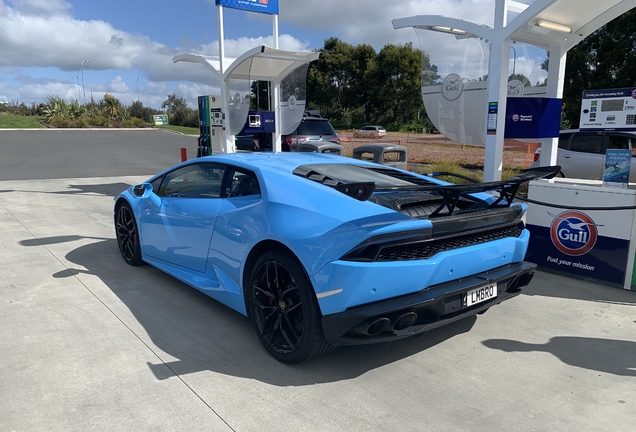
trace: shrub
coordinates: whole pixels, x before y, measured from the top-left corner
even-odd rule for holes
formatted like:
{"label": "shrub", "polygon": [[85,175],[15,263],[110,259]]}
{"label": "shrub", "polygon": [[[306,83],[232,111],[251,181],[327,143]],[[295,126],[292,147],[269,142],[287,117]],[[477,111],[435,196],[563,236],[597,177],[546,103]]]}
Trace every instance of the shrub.
{"label": "shrub", "polygon": [[103,115],[99,115],[92,117],[88,118],[89,123],[92,125],[99,127],[106,127],[110,126],[110,122],[109,118]]}
{"label": "shrub", "polygon": [[131,128],[148,127],[147,123],[141,119],[136,117],[132,117],[123,121],[122,120],[121,126],[125,128]]}

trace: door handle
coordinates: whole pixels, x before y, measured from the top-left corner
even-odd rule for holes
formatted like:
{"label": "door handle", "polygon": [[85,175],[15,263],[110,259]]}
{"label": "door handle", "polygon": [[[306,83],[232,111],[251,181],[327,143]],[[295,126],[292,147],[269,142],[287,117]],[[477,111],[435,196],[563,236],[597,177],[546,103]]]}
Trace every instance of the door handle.
{"label": "door handle", "polygon": [[207,217],[203,217],[199,218],[195,218],[195,225],[198,226],[207,227],[205,226],[210,226],[212,222],[211,218]]}

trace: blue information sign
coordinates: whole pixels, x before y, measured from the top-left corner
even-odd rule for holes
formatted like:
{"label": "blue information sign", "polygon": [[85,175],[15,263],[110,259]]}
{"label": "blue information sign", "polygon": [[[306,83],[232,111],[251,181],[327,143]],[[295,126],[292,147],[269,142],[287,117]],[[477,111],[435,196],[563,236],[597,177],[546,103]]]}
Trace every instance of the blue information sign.
{"label": "blue information sign", "polygon": [[558,137],[560,128],[560,119],[562,104],[562,100],[554,98],[510,97],[507,98],[505,133],[505,138],[518,138],[525,139],[548,138]]}
{"label": "blue information sign", "polygon": [[278,0],[215,0],[215,4],[226,7],[243,10],[273,15],[278,15]]}
{"label": "blue information sign", "polygon": [[605,164],[603,181],[604,185],[613,186],[627,187],[629,180],[632,156],[632,151],[629,149],[607,149],[605,157]]}

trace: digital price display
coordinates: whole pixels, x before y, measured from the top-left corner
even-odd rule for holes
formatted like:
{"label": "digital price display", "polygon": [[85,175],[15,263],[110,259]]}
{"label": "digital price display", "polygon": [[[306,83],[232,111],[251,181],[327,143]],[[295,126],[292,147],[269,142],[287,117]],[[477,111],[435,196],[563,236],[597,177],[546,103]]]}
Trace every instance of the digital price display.
{"label": "digital price display", "polygon": [[632,131],[636,131],[636,88],[624,88],[620,89],[588,90],[584,91],[581,103],[581,110],[579,128],[582,131],[612,131],[617,130]]}
{"label": "digital price display", "polygon": [[601,105],[601,112],[623,111],[624,101],[623,99],[610,99],[608,100],[602,100]]}

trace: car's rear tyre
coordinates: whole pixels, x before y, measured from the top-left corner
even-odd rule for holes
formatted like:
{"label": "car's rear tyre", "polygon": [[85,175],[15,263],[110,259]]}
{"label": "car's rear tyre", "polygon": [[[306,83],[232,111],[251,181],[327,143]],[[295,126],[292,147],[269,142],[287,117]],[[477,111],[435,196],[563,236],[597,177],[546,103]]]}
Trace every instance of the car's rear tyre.
{"label": "car's rear tyre", "polygon": [[354,133],[353,136],[356,138],[358,138],[358,133]]}
{"label": "car's rear tyre", "polygon": [[333,351],[335,347],[325,341],[321,323],[321,314],[310,282],[297,259],[287,252],[280,250],[272,250],[260,256],[252,266],[245,287],[247,291],[246,299],[248,311],[260,341],[268,352],[279,361],[291,364],[300,363]]}
{"label": "car's rear tyre", "polygon": [[128,265],[138,266],[143,264],[139,238],[139,234],[135,218],[131,208],[127,203],[122,203],[116,208],[115,223],[115,228],[118,246],[123,259]]}

